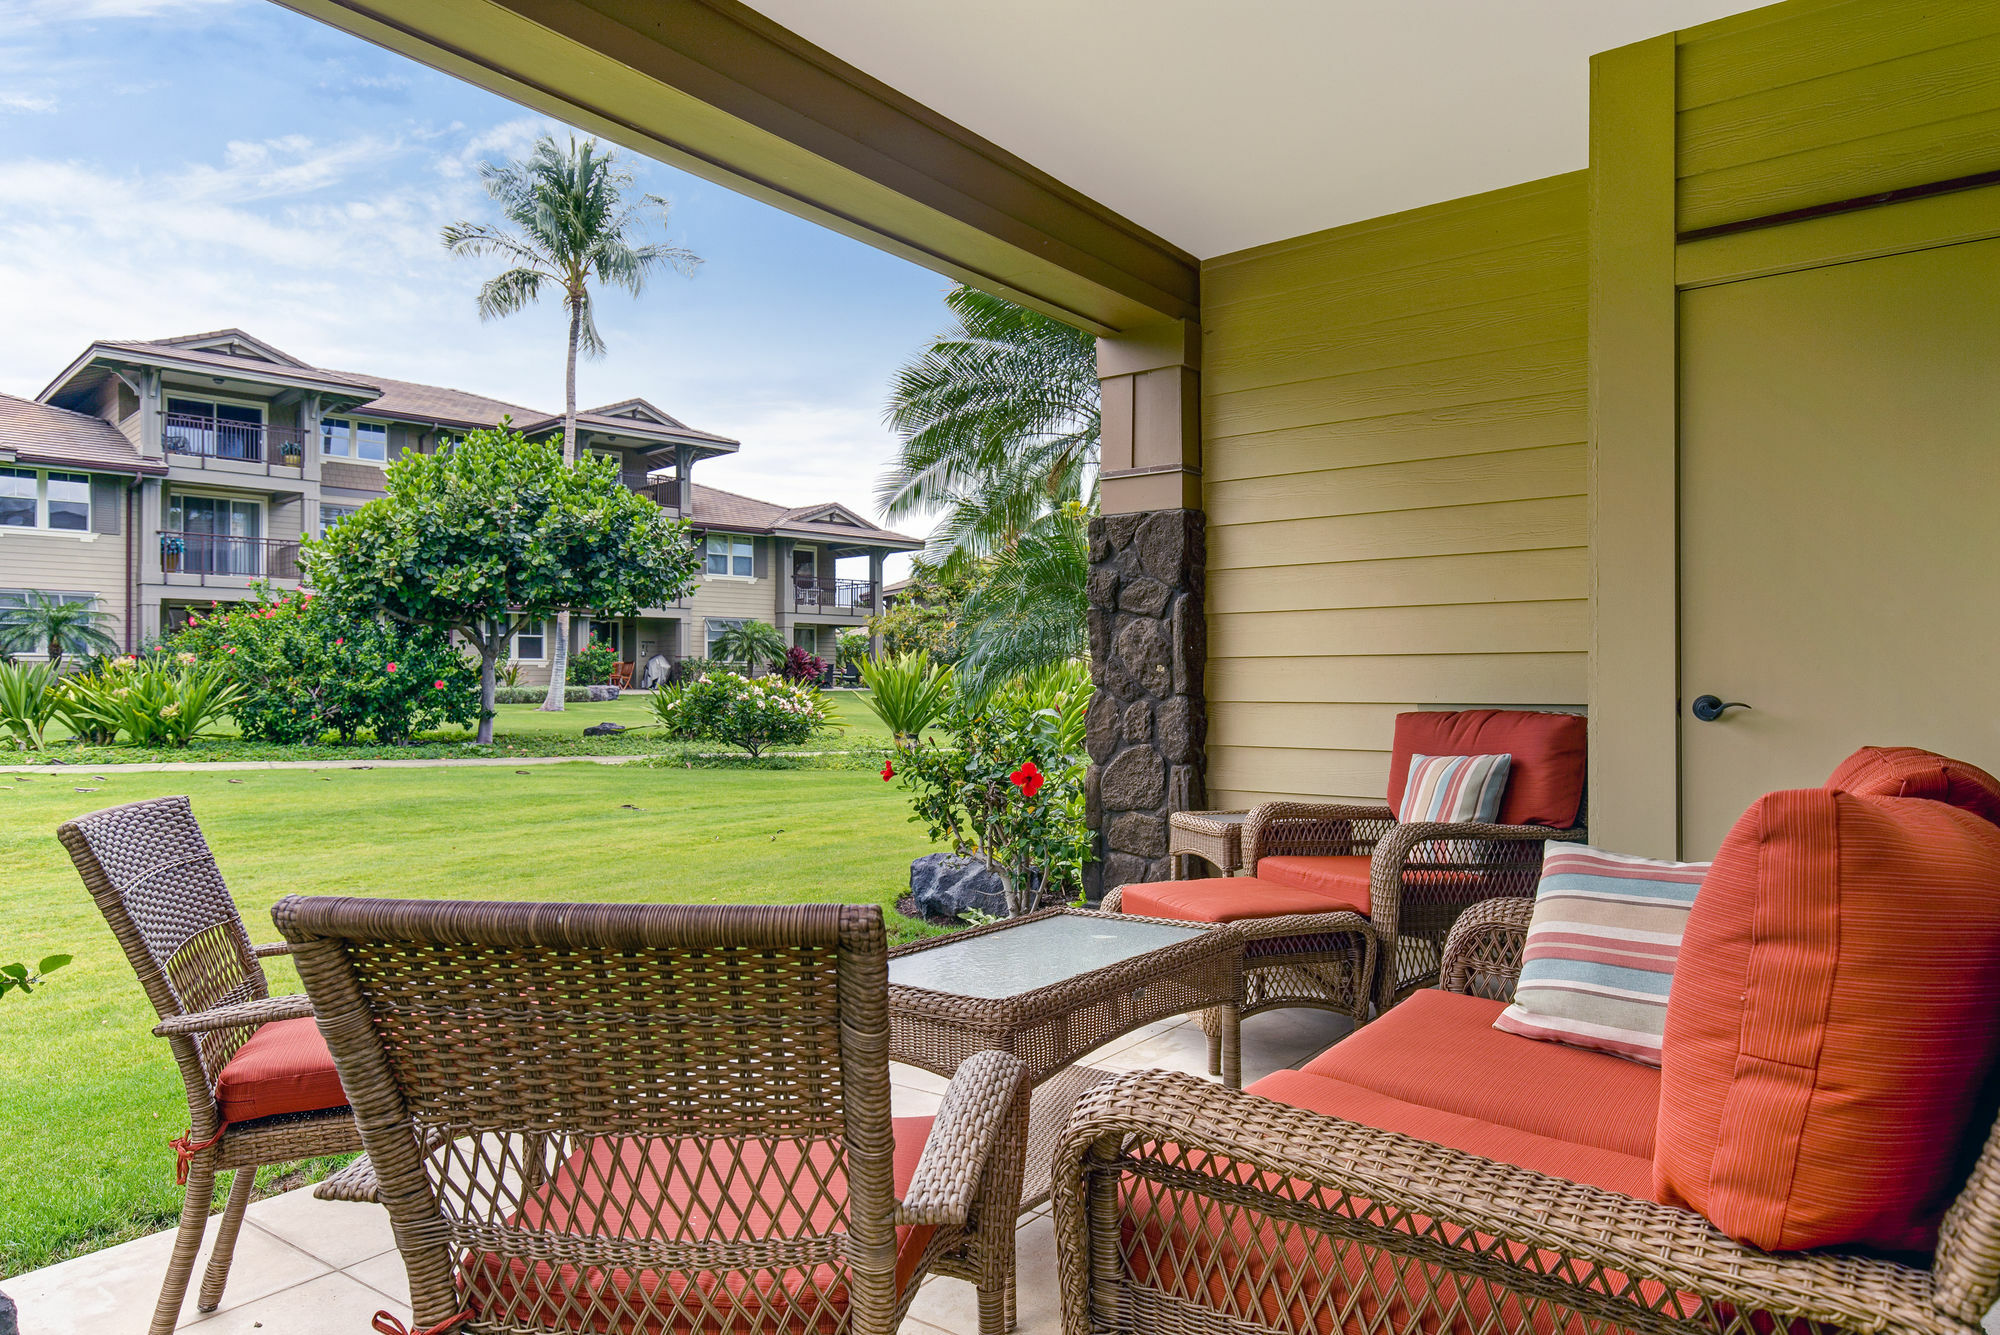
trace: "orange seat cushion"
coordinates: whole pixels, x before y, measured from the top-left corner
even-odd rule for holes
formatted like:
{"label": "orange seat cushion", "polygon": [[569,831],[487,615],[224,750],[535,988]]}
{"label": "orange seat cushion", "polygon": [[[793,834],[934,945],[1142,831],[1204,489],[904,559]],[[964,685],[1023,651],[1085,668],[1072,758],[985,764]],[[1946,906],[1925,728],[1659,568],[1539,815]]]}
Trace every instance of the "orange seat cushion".
{"label": "orange seat cushion", "polygon": [[312,1016],[264,1023],[234,1054],[217,1077],[215,1093],[223,1120],[233,1123],[280,1115],[314,1112],[345,1107],[348,1101],[326,1044]]}
{"label": "orange seat cushion", "polygon": [[[590,1140],[564,1159],[511,1220],[512,1227],[591,1237],[737,1242],[834,1232],[842,1225],[846,1199],[844,1176],[826,1142],[730,1142],[726,1159],[715,1142],[693,1137],[678,1141],[601,1137]],[[608,1270],[490,1253],[468,1259],[467,1304],[493,1326],[550,1327],[626,1335],[718,1329],[734,1331],[833,1331],[841,1328],[849,1297],[839,1271],[831,1264],[807,1270],[675,1272]],[[932,1117],[894,1118],[894,1193],[905,1195],[930,1133]],[[933,1227],[898,1226],[895,1280],[899,1294],[910,1283],[935,1231]]]}
{"label": "orange seat cushion", "polygon": [[1962,808],[1995,823],[2000,823],[2000,781],[1978,767],[1914,747],[1863,747],[1838,766],[1823,786],[1861,796],[1929,798]]}
{"label": "orange seat cushion", "polygon": [[[1127,884],[1122,890],[1121,911],[1128,914],[1197,922],[1222,923],[1287,915],[1343,911],[1368,912],[1364,870],[1363,889],[1358,906],[1349,894],[1282,885],[1259,876]],[[1367,858],[1353,859],[1366,865]]]}
{"label": "orange seat cushion", "polygon": [[1961,1181],[1960,1157],[1984,1083],[2000,1053],[2000,829],[1975,812],[1921,797],[1866,797],[1819,788],[1769,794],[1750,807],[1726,839],[1690,913],[1666,1015],[1655,1173],[1660,1199],[1696,1209],[1729,1235],[1769,1250],[1864,1244],[1894,1250],[1929,1250],[1941,1215]]}
{"label": "orange seat cushion", "polygon": [[[1432,989],[1421,991],[1318,1056],[1303,1068],[1306,1074],[1333,1078],[1409,1104],[1540,1137],[1591,1147],[1651,1164],[1658,1113],[1660,1077],[1657,1069],[1604,1053],[1523,1038],[1492,1027],[1506,1003]],[[1651,1190],[1649,1166],[1644,1192]]]}
{"label": "orange seat cushion", "polygon": [[1371,857],[1358,855],[1314,856],[1279,855],[1259,859],[1255,873],[1259,878],[1287,888],[1319,894],[1330,900],[1343,902],[1354,911],[1366,916],[1371,907]]}
{"label": "orange seat cushion", "polygon": [[1400,816],[1412,755],[1443,756],[1508,754],[1511,758],[1509,777],[1498,818],[1503,825],[1535,824],[1567,829],[1576,824],[1584,796],[1587,720],[1581,715],[1512,710],[1414,711],[1397,715],[1387,792],[1392,809]]}

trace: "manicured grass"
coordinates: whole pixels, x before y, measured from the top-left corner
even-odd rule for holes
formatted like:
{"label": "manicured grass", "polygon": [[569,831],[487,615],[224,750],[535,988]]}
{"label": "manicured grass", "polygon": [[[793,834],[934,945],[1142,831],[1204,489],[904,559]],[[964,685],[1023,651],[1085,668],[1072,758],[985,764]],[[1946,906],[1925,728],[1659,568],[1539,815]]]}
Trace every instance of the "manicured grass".
{"label": "manicured grass", "polygon": [[[927,930],[893,913],[911,859],[930,850],[901,790],[859,769],[692,769],[663,764],[204,773],[118,773],[110,768],[32,776],[0,775],[0,859],[8,904],[0,963],[68,951],[76,959],[33,995],[0,998],[0,1278],[170,1224],[178,1205],[168,1140],[186,1128],[180,1079],[134,976],[52,832],[63,819],[102,807],[165,794],[188,793],[255,941],[275,940],[269,907],[286,893],[629,902],[866,902],[884,905],[894,935],[907,940]],[[288,961],[269,961],[274,993],[298,990]]]}
{"label": "manicured grass", "polygon": [[[158,761],[197,763],[218,761],[629,755],[663,755],[676,757],[717,752],[714,745],[680,743],[663,737],[655,727],[616,736],[587,738],[582,729],[600,722],[615,722],[636,729],[653,721],[649,695],[626,695],[612,702],[568,704],[563,711],[543,711],[533,704],[497,705],[493,746],[477,747],[473,729],[452,728],[425,734],[406,746],[380,745],[364,738],[350,744],[282,745],[242,740],[227,722],[217,730],[225,735],[203,738],[182,749],[79,745],[63,739],[60,727],[51,731],[49,747],[43,753],[0,752],[0,762],[33,763],[53,758],[68,764],[99,766]],[[862,702],[863,692],[828,692],[840,726],[787,751],[825,752],[881,749],[891,744],[888,732]]]}

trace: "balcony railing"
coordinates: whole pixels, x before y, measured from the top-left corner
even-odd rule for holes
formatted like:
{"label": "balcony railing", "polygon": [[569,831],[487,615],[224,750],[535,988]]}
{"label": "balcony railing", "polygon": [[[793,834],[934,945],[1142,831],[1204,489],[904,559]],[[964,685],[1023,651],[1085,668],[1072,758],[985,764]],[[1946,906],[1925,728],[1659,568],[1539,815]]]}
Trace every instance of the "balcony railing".
{"label": "balcony railing", "polygon": [[265,578],[279,580],[298,580],[298,542],[294,540],[239,537],[188,532],[168,532],[160,534],[162,569],[168,575],[196,576],[205,585],[211,576],[226,579]]}
{"label": "balcony railing", "polygon": [[213,418],[198,414],[166,413],[164,421],[163,444],[167,456],[189,456],[205,461],[211,459],[292,467],[301,465],[307,443],[305,433],[297,428]]}
{"label": "balcony railing", "polygon": [[795,577],[796,611],[853,615],[872,615],[877,607],[877,587],[873,582],[801,575]]}

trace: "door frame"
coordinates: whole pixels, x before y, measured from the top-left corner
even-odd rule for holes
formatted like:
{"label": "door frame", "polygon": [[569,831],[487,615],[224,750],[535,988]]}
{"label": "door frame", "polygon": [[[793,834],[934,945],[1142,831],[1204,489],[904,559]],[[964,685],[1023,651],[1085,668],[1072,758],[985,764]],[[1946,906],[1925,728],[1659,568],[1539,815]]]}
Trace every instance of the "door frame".
{"label": "door frame", "polygon": [[1637,855],[1671,858],[1681,855],[1679,449],[1679,294],[1682,290],[2000,237],[2000,185],[1990,185],[1682,241],[1676,232],[1676,80],[1680,34],[1669,34],[1598,55],[1592,60],[1589,387],[1590,658],[1588,679],[1590,836],[1595,843]]}

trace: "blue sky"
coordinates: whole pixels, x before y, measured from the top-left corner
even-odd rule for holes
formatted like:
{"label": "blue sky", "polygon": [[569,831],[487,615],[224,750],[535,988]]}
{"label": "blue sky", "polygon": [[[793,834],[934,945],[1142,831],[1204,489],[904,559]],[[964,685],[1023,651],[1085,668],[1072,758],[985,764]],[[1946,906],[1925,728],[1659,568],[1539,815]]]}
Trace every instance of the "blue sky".
{"label": "blue sky", "polygon": [[[154,337],[236,325],[316,364],[437,383],[558,410],[562,402],[563,319],[555,304],[482,325],[472,300],[490,262],[449,258],[437,242],[440,225],[457,217],[494,218],[475,171],[480,160],[517,155],[550,122],[496,97],[259,0],[0,0],[0,391],[30,396],[94,337]],[[700,481],[792,504],[836,498],[873,517],[872,484],[893,443],[880,421],[885,387],[895,367],[945,324],[944,278],[671,168],[627,154],[642,187],[674,202],[667,235],[707,261],[692,281],[666,274],[639,299],[607,297],[597,314],[611,353],[578,373],[583,406],[642,395],[693,425],[743,440],[737,459],[702,464]]]}

